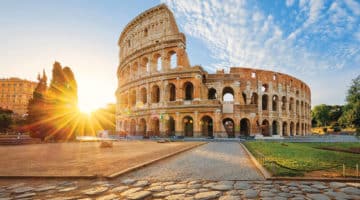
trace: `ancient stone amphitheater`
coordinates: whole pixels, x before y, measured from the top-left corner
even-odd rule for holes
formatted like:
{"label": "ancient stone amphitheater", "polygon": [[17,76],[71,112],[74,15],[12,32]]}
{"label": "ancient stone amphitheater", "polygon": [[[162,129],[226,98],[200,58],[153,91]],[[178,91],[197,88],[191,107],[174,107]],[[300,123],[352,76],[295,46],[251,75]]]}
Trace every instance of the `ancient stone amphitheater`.
{"label": "ancient stone amphitheater", "polygon": [[311,123],[310,111],[311,95],[310,89],[303,81],[291,76],[276,72],[249,68],[233,67],[227,73],[220,69],[214,74],[210,74],[200,66],[191,66],[186,51],[186,39],[184,34],[180,32],[172,12],[164,5],[159,5],[140,14],[127,25],[122,32],[118,43],[120,50],[120,62],[117,73],[118,81],[118,88],[116,92],[117,103],[116,124],[116,130],[127,135],[150,136],[218,137],[261,136],[275,137],[305,135],[309,132]]}

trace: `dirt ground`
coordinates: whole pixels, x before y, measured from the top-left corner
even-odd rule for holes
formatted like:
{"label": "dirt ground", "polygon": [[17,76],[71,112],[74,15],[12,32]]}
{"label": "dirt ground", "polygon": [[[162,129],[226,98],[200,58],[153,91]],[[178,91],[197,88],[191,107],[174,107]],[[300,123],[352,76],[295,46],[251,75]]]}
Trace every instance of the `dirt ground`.
{"label": "dirt ground", "polygon": [[160,143],[152,141],[115,141],[112,148],[100,148],[100,142],[87,142],[59,143],[39,144],[15,146],[0,146],[0,176],[90,176],[94,175],[107,176],[137,165],[189,147],[197,145],[201,142],[182,142]]}

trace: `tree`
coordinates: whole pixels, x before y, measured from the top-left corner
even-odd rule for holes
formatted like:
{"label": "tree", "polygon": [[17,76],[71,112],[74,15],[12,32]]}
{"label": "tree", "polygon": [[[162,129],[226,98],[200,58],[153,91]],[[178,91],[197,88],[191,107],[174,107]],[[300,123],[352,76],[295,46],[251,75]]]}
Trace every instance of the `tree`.
{"label": "tree", "polygon": [[70,140],[75,138],[74,130],[77,122],[75,120],[78,114],[77,103],[77,84],[73,73],[69,67],[62,68],[61,64],[59,62],[55,62],[53,66],[52,75],[52,79],[48,88],[47,85],[47,78],[44,71],[43,76],[38,78],[39,82],[33,94],[33,98],[29,101],[29,114],[27,127],[32,137],[40,138],[44,140],[52,139],[57,140]]}
{"label": "tree", "polygon": [[344,108],[344,112],[341,118],[341,121],[355,127],[356,129],[357,134],[360,134],[360,75],[359,75],[354,79],[352,80],[352,84],[348,90],[348,93],[346,98],[347,102],[347,103]]}
{"label": "tree", "polygon": [[313,108],[312,113],[313,116],[312,117],[322,126],[324,126],[329,125],[330,117],[330,106],[323,104],[319,105],[318,105]]}
{"label": "tree", "polygon": [[0,106],[0,132],[5,131],[10,128],[10,127],[13,123],[13,119],[12,117],[13,111],[6,109],[2,109]]}

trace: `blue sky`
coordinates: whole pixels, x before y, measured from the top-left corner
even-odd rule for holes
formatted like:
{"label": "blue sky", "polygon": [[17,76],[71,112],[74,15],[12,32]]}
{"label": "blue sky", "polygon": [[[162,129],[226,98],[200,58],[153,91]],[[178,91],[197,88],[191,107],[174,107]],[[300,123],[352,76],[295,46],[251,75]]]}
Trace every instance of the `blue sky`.
{"label": "blue sky", "polygon": [[330,1],[314,0],[259,1],[231,0],[219,1],[221,0],[201,1],[194,0],[130,1],[105,0],[101,1],[91,0],[16,0],[0,0],[0,77],[10,77],[15,76],[35,80],[38,73],[44,68],[49,75],[54,60],[60,61],[63,65],[72,67],[78,82],[80,106],[90,107],[94,108],[115,101],[114,93],[117,86],[116,73],[119,52],[117,41],[123,28],[130,20],[143,11],[163,2],[173,11],[181,31],[187,36],[187,51],[192,65],[199,64],[212,73],[218,68],[227,68],[233,66],[240,66],[279,71],[299,78],[309,84],[312,90],[312,104],[343,104],[347,90],[353,78],[360,74],[360,2],[353,0]]}

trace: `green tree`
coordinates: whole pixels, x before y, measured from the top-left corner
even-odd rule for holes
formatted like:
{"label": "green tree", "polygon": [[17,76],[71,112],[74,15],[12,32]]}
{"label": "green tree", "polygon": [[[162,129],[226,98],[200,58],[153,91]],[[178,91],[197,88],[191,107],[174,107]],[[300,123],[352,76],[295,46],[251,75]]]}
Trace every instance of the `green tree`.
{"label": "green tree", "polygon": [[13,123],[13,120],[12,116],[13,112],[10,110],[0,108],[0,130],[1,132],[4,131],[8,130]]}
{"label": "green tree", "polygon": [[316,124],[321,124],[319,125],[324,126],[329,125],[330,117],[330,106],[323,104],[322,104],[314,107],[312,111],[312,116],[318,123]]}
{"label": "green tree", "polygon": [[356,128],[357,135],[358,134],[360,134],[360,75],[359,75],[354,79],[352,80],[352,84],[348,90],[348,91],[346,99],[347,103],[344,108],[344,112],[341,118],[341,122],[345,123],[352,126]]}

